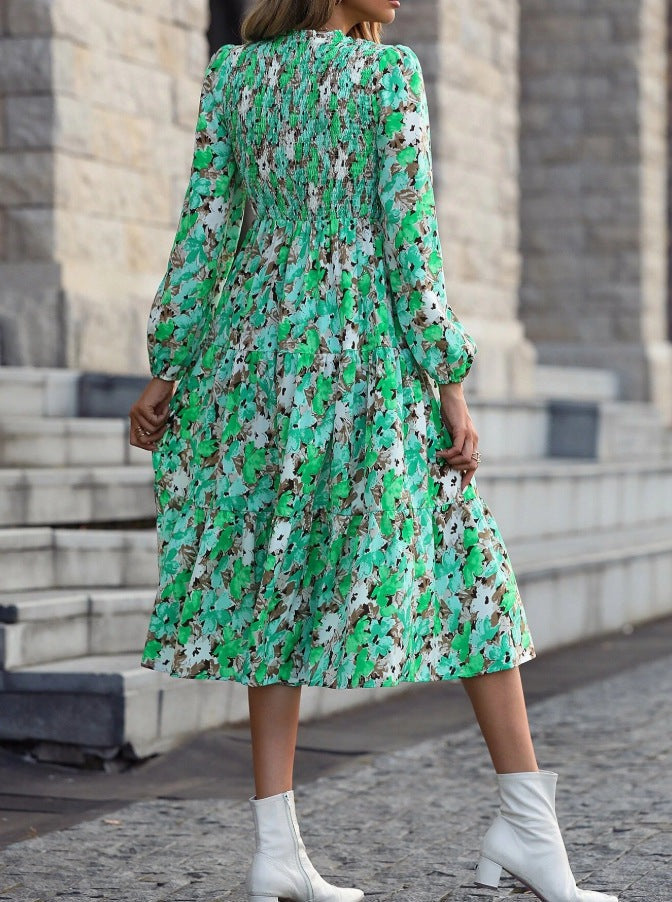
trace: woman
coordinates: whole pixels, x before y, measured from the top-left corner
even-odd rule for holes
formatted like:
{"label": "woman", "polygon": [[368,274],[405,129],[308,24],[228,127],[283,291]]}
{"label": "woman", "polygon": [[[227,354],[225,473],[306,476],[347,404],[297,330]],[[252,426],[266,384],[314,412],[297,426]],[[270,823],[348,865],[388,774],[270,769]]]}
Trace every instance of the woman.
{"label": "woman", "polygon": [[[244,45],[225,45],[212,58],[204,80],[191,176],[169,265],[150,311],[147,333],[152,379],[130,412],[130,443],[151,451],[155,473],[160,581],[141,664],[179,678],[236,680],[248,686],[255,794],[250,800],[258,845],[246,878],[250,902],[357,902],[362,890],[331,886],[317,873],[306,853],[297,822],[292,785],[301,685],[343,688],[460,679],[470,697],[497,775],[502,808],[484,837],[475,881],[496,888],[503,867],[547,902],[613,902],[615,897],[576,888],[554,813],[555,772],[537,769],[518,666],[536,655],[513,571],[496,522],[477,491],[478,438],[461,389],[477,348],[447,304],[433,191],[428,111],[420,63],[410,47],[380,43],[381,25],[393,22],[399,0],[260,0],[243,22]],[[238,247],[246,197],[257,214]]]}

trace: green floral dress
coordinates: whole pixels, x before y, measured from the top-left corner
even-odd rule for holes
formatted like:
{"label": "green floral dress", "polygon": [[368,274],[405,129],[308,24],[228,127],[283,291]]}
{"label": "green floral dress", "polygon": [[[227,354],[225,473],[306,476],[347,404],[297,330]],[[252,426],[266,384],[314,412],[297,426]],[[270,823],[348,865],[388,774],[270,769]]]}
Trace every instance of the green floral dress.
{"label": "green floral dress", "polygon": [[[344,688],[452,679],[510,668],[536,656],[517,584],[500,532],[474,482],[462,493],[459,474],[435,456],[452,442],[442,422],[434,383],[461,382],[472,364],[476,346],[447,303],[433,191],[428,109],[419,59],[409,47],[358,40],[342,32],[301,29],[267,40],[221,47],[208,66],[201,96],[193,167],[169,264],[149,313],[147,333],[151,374],[176,382],[166,430],[153,453],[160,580],[140,664],[175,677],[232,680],[252,686],[278,683]],[[255,214],[252,225],[239,242],[246,198]]]}

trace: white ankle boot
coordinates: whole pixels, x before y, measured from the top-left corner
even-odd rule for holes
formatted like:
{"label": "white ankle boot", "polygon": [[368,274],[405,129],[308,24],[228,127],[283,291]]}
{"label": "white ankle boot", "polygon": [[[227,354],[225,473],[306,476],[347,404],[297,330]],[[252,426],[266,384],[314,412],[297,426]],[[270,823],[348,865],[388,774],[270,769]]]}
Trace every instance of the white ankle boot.
{"label": "white ankle boot", "polygon": [[350,888],[340,888],[330,884],[321,877],[308,857],[300,832],[295,810],[293,789],[279,794],[259,799],[253,797],[249,799],[254,818],[256,839],[256,848],[247,878],[247,890],[250,902],[361,902],[364,896],[361,890]]}
{"label": "white ankle boot", "polygon": [[531,890],[544,902],[619,902],[616,896],[578,888],[571,870],[555,812],[555,791],[558,774],[550,770],[497,774],[501,804],[499,813],[483,837],[480,848],[481,855],[476,872],[477,885],[497,888],[503,868]]}

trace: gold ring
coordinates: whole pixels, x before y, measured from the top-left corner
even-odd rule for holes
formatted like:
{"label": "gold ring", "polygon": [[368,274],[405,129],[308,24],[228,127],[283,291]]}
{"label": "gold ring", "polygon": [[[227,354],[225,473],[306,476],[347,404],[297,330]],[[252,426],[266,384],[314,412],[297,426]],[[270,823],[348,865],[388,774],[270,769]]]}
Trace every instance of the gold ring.
{"label": "gold ring", "polygon": [[477,463],[479,463],[481,459],[481,455],[479,451],[475,451],[477,452],[472,453],[471,457],[476,460]]}

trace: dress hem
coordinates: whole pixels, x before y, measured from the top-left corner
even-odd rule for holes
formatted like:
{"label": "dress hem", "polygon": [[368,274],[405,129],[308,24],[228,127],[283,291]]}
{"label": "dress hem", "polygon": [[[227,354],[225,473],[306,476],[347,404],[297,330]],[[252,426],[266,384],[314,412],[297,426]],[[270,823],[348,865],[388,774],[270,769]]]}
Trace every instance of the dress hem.
{"label": "dress hem", "polygon": [[334,689],[374,689],[394,687],[404,683],[417,684],[452,681],[458,679],[468,679],[472,677],[511,669],[536,658],[536,651],[531,646],[514,661],[502,666],[484,668],[477,672],[466,675],[459,673],[442,676],[431,676],[427,678],[404,679],[398,680],[394,683],[380,682],[372,684],[352,686],[340,686],[332,684],[303,682],[293,682],[277,679],[261,683],[238,678],[237,676],[220,676],[213,674],[191,676],[182,674],[177,671],[166,670],[155,667],[150,660],[140,662],[140,666],[158,673],[164,673],[168,676],[175,679],[183,679],[218,680],[222,682],[233,682],[253,688],[270,685],[283,685],[295,688],[301,686]]}

